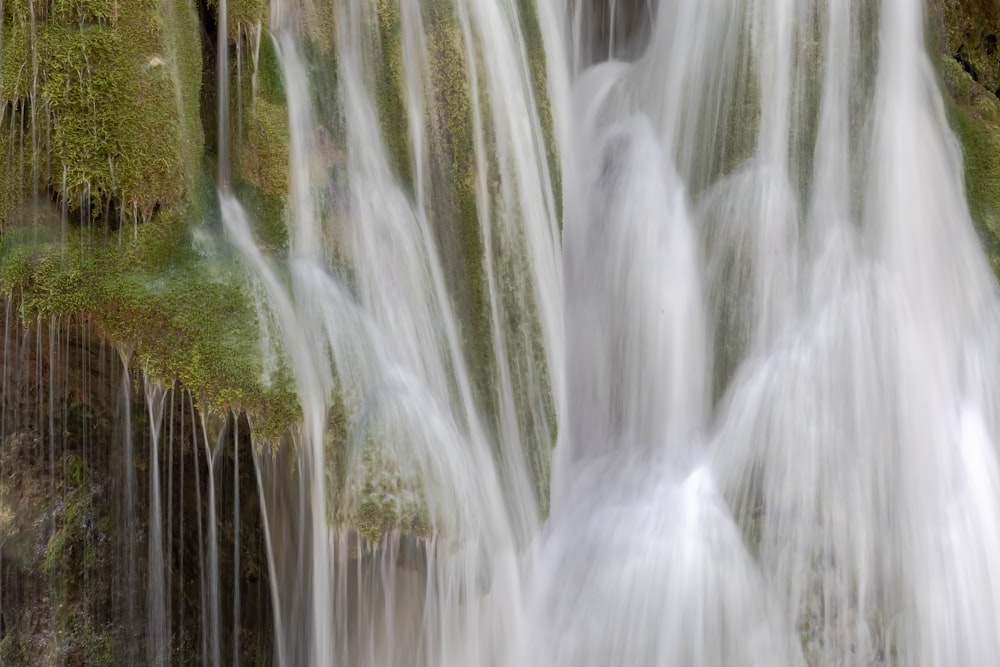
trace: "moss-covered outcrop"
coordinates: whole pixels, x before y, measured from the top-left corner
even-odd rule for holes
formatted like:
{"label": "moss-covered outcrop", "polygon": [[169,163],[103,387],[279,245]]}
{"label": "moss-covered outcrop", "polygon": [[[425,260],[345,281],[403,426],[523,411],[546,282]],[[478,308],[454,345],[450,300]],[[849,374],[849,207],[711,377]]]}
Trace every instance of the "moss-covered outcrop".
{"label": "moss-covered outcrop", "polygon": [[940,65],[942,74],[954,102],[951,109],[953,127],[963,147],[965,166],[965,179],[970,210],[978,231],[991,258],[995,273],[1000,274],[1000,102],[997,97],[973,79],[954,59],[943,57]]}
{"label": "moss-covered outcrop", "polygon": [[[290,376],[282,370],[263,381],[258,314],[239,264],[220,241],[215,196],[206,173],[212,171],[218,110],[209,90],[216,86],[218,0],[9,0],[0,2],[0,166],[8,177],[0,179],[0,303],[13,303],[21,323],[82,321],[115,359],[122,352],[133,373],[188,387],[202,416],[246,411],[260,441],[276,442],[301,416]],[[101,545],[133,538],[109,523],[109,507],[118,501],[109,482],[126,464],[90,461],[77,444],[63,444],[51,489],[39,488],[38,510],[20,516],[52,527],[26,526],[41,537],[17,577],[36,584],[22,606],[44,610],[57,590],[63,617],[46,617],[0,641],[0,663],[29,664],[36,640],[64,651],[51,661],[79,660],[86,664],[138,663],[144,638],[123,635],[144,624],[139,617],[127,628],[96,627],[124,611],[122,602],[65,586],[70,571],[83,572],[102,585],[114,577]],[[477,186],[473,101],[489,107],[484,85],[475,101],[469,80],[475,70],[483,80],[481,53],[470,64],[453,1],[433,0],[422,4],[430,60],[427,127],[437,234],[460,313],[467,352],[483,405],[495,401],[492,318],[489,310]],[[259,223],[256,233],[262,244],[277,249],[286,243],[283,199],[288,188],[288,112],[276,48],[267,30],[267,0],[229,0],[224,44],[228,57],[230,142],[234,190]],[[355,484],[333,518],[342,529],[354,529],[372,546],[393,530],[426,537],[433,531],[420,480],[407,461],[380,449],[380,437],[406,442],[407,433],[372,434],[352,462]],[[402,73],[397,2],[379,2],[376,27],[385,59],[375,103],[397,175],[415,194]],[[307,37],[301,46],[316,78],[321,139],[343,131],[335,88],[336,57],[333,3],[306,2],[294,28]],[[499,286],[507,318],[498,325],[518,335],[510,353],[522,367],[537,364],[537,319],[514,283]],[[540,31],[527,3],[522,3],[536,98],[547,97]],[[344,477],[347,427],[335,407],[331,416],[329,459]],[[186,662],[199,653],[198,630],[189,618],[174,652]],[[518,250],[500,246],[495,252],[502,271],[517,271]],[[31,435],[39,445],[32,470],[38,480],[47,476],[42,436]],[[266,570],[259,549],[243,554],[242,569]],[[544,125],[552,174],[557,168],[548,107]],[[144,480],[151,464],[148,450],[138,456],[132,473]],[[105,430],[97,443],[104,456],[121,456]],[[343,155],[331,147],[325,165],[332,173],[343,167]],[[190,596],[196,580],[185,569],[177,595]],[[204,555],[189,549],[169,556],[191,565]],[[139,408],[132,411],[134,433],[150,433]],[[189,434],[180,450],[196,458],[204,453]],[[491,156],[490,197],[498,198],[496,158]],[[221,521],[222,542],[227,544],[236,528]],[[204,499],[184,497],[187,506],[204,511]],[[71,626],[77,629],[58,642],[52,633]],[[549,438],[536,452],[547,466]],[[125,585],[141,597],[144,581]],[[131,545],[140,565],[146,549]],[[194,597],[179,605],[197,608]]]}
{"label": "moss-covered outcrop", "polygon": [[[92,316],[106,339],[135,353],[137,361],[154,377],[185,383],[212,409],[246,408],[258,417],[263,432],[280,432],[299,414],[289,380],[281,389],[262,386],[256,313],[236,263],[198,249],[195,236],[211,238],[218,225],[211,188],[204,176],[205,138],[200,121],[204,42],[193,0],[60,0],[50,3],[8,0],[0,28],[0,159],[10,177],[0,180],[0,293],[16,300],[25,318],[75,314]],[[282,198],[287,187],[287,117],[276,57],[268,36],[261,33],[268,4],[262,0],[229,3],[234,52],[242,48],[248,70],[239,72],[233,57],[232,82],[248,103],[232,106],[235,138],[240,189],[264,225],[261,237],[274,246],[284,242]],[[152,221],[116,238],[107,233],[124,222]],[[92,221],[105,222],[104,233],[84,223]]]}
{"label": "moss-covered outcrop", "polygon": [[[237,74],[236,67],[232,68],[233,85],[239,89],[242,103],[233,107],[232,140],[234,147],[235,172],[242,181],[256,189],[261,196],[272,201],[283,198],[288,191],[289,137],[288,113],[277,55],[270,35],[262,35],[258,43],[251,32],[240,37],[240,48],[251,50],[250,71]],[[284,223],[279,215],[279,222]]]}
{"label": "moss-covered outcrop", "polygon": [[137,363],[152,377],[179,381],[193,390],[205,407],[217,412],[243,408],[256,417],[261,434],[278,434],[299,416],[298,406],[288,376],[276,378],[272,387],[263,385],[258,319],[236,261],[200,253],[194,235],[207,233],[203,219],[211,213],[196,206],[161,213],[156,224],[140,226],[134,238],[111,237],[71,228],[64,243],[54,231],[36,227],[7,229],[0,239],[0,293],[18,301],[23,318],[88,315],[105,338],[131,351]]}
{"label": "moss-covered outcrop", "polygon": [[[228,40],[234,44],[240,37],[242,32],[255,26],[267,23],[269,3],[265,0],[227,0],[227,14]],[[220,0],[205,0],[208,8],[217,15],[219,10]]]}
{"label": "moss-covered outcrop", "polygon": [[995,273],[1000,276],[1000,99],[1000,51],[996,45],[1000,33],[1000,5],[994,0],[929,0],[933,44],[939,51],[939,70],[951,102],[949,109],[953,127],[962,145],[965,161],[965,179],[970,210],[980,236],[991,259]]}
{"label": "moss-covered outcrop", "polygon": [[[257,232],[263,242],[272,247],[283,247],[287,242],[284,201],[288,188],[289,133],[288,113],[278,56],[268,26],[269,9],[266,0],[230,0],[227,4],[227,39],[229,107],[228,116],[230,170],[237,195],[249,209],[258,227]],[[206,89],[202,97],[202,119],[206,126],[206,152],[209,162],[216,163],[218,159],[218,54],[219,0],[202,0],[201,7],[205,24],[202,47],[204,58]]]}
{"label": "moss-covered outcrop", "polygon": [[33,192],[52,192],[72,210],[81,209],[100,219],[117,210],[122,219],[148,219],[158,206],[182,202],[189,196],[202,155],[203,140],[198,113],[201,61],[197,25],[190,0],[136,0],[126,3],[109,0],[58,0],[52,4],[13,0],[6,2],[0,68],[0,104],[7,130],[0,142],[7,164],[20,165],[14,185],[0,192],[0,221],[10,216],[22,198]]}
{"label": "moss-covered outcrop", "polygon": [[957,62],[971,78],[996,96],[1000,94],[1000,50],[997,45],[1000,34],[1000,5],[994,0],[930,0],[939,31],[938,40],[942,51]]}

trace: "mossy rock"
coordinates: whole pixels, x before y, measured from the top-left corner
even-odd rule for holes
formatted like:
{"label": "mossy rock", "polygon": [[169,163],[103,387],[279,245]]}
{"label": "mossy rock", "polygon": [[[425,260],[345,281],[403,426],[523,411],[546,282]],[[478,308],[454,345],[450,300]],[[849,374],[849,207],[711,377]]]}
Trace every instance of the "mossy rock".
{"label": "mossy rock", "polygon": [[[425,481],[421,477],[418,463],[410,458],[407,446],[399,446],[410,437],[418,437],[405,419],[406,411],[383,405],[384,415],[369,415],[363,424],[355,424],[349,439],[346,430],[332,430],[333,434],[342,434],[337,448],[348,457],[344,462],[338,453],[337,459],[343,469],[343,489],[333,501],[332,521],[341,529],[355,529],[369,547],[374,547],[388,533],[398,531],[417,537],[429,537],[432,533],[431,519],[425,496]],[[436,525],[433,532],[439,533],[444,526]]]}
{"label": "mossy rock", "polygon": [[263,382],[258,319],[242,269],[235,258],[199,253],[193,234],[206,235],[205,210],[194,207],[162,213],[153,225],[138,227],[134,238],[123,239],[75,229],[68,230],[65,244],[52,231],[24,228],[8,229],[0,239],[0,291],[8,298],[17,298],[23,317],[58,317],[72,314],[88,317],[104,338],[124,349],[133,349],[133,362],[151,377],[168,383],[175,379],[191,389],[207,410],[222,414],[231,409],[245,409],[254,419],[261,435],[277,435],[298,419],[300,414],[289,373],[282,370],[268,387]]}
{"label": "mossy rock", "polygon": [[395,473],[384,461],[376,459],[371,461],[369,470],[371,474],[366,476],[358,497],[358,502],[349,518],[348,524],[371,546],[377,545],[384,536],[396,530],[415,537],[431,537],[431,527],[426,506],[421,496],[414,493],[407,487],[405,478]]}
{"label": "mossy rock", "polygon": [[40,5],[23,0],[12,0],[9,19],[3,23],[4,40],[3,61],[0,71],[0,106],[21,109],[34,125],[30,136],[13,136],[10,124],[0,128],[8,155],[27,152],[39,177],[30,187],[51,190],[72,207],[93,207],[98,217],[112,201],[125,216],[148,218],[158,206],[184,201],[188,195],[201,158],[203,140],[197,110],[201,73],[200,44],[192,8],[188,0],[135,0],[126,4],[109,0],[60,0],[31,18],[31,8]]}
{"label": "mossy rock", "polygon": [[[230,17],[229,32],[231,58],[229,71],[230,85],[230,139],[233,170],[238,191],[251,185],[255,197],[271,202],[286,197],[289,183],[289,121],[281,70],[272,36],[257,32],[266,28],[266,2],[233,3],[229,4]],[[273,216],[273,210],[282,210],[283,206],[269,205],[266,211],[259,208],[254,212],[267,214],[268,237],[274,239],[285,236],[273,229],[284,225],[283,216]],[[242,53],[243,63],[238,67],[233,53]],[[217,12],[217,4],[211,5]]]}
{"label": "mossy rock", "polygon": [[[34,167],[32,153],[20,150],[20,137],[12,137],[10,133],[0,132],[0,169],[4,175],[0,182],[0,229],[5,220],[29,197],[32,189],[33,173]],[[7,114],[1,112],[5,110],[0,107],[0,125],[18,128],[25,132],[24,124],[25,120],[22,110],[11,105],[6,108]]]}
{"label": "mossy rock", "polygon": [[264,196],[279,197],[284,196],[288,189],[288,120],[287,109],[284,105],[273,103],[264,99],[257,99],[247,113],[243,123],[244,134],[241,140],[241,147],[238,154],[240,178],[257,187]]}
{"label": "mossy rock", "polygon": [[973,80],[995,95],[1000,95],[1000,48],[997,43],[1000,38],[1000,4],[994,0],[931,0],[932,9],[938,18],[938,30],[942,32],[939,39],[941,49],[967,72]]}
{"label": "mossy rock", "polygon": [[963,149],[965,182],[970,211],[983,244],[990,257],[994,272],[1000,277],[1000,103],[995,95],[981,85],[953,58],[942,56],[939,60],[939,69],[951,99],[949,107],[952,124]]}

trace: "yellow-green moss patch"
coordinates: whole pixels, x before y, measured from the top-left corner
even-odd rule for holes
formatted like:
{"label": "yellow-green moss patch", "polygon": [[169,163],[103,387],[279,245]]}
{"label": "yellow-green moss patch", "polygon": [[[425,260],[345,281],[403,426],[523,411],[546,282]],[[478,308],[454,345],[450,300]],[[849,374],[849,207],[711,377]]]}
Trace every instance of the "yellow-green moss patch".
{"label": "yellow-green moss patch", "polygon": [[263,385],[258,320],[237,260],[199,254],[191,242],[185,217],[172,211],[152,225],[139,228],[136,240],[69,230],[67,243],[44,237],[32,229],[7,229],[0,245],[0,290],[10,298],[18,298],[25,317],[79,314],[89,317],[111,342],[134,349],[133,360],[152,377],[165,381],[178,380],[200,397],[209,410],[244,409],[254,416],[261,434],[278,434],[300,416],[289,374],[280,374],[270,387]]}
{"label": "yellow-green moss patch", "polygon": [[[0,108],[21,108],[30,133],[17,134],[6,122],[1,128],[8,160],[25,154],[39,180],[30,187],[50,190],[73,206],[93,206],[99,216],[107,203],[114,200],[125,217],[149,217],[157,206],[185,200],[201,157],[202,137],[196,109],[201,76],[200,52],[189,5],[168,13],[178,24],[166,25],[157,0],[136,0],[126,3],[109,0],[56,0],[46,12],[42,3],[12,0],[11,12],[3,25],[3,61],[0,70]],[[15,208],[9,202],[0,209],[0,216]]]}

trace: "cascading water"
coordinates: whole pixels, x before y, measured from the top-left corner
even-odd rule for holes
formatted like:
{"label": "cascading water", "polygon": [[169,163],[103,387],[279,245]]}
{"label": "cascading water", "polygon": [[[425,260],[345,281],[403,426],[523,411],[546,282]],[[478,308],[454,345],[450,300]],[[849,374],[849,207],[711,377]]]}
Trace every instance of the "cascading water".
{"label": "cascading water", "polygon": [[[596,158],[565,166],[567,214],[564,242],[570,399],[563,427],[572,464],[555,472],[572,476],[570,520],[553,511],[543,554],[551,550],[539,619],[554,619],[555,650],[544,664],[992,664],[997,661],[995,573],[990,565],[998,504],[995,449],[996,293],[963,202],[959,158],[923,42],[921,5],[914,2],[775,2],[662,4],[648,49],[633,65],[601,64],[577,79],[577,140]],[[754,124],[755,141],[727,143],[732,124]],[[705,358],[698,332],[705,319],[714,325],[714,355]],[[707,413],[699,410],[710,373],[719,398]],[[610,632],[593,626],[607,608],[616,610]],[[644,305],[642,280],[649,280],[659,307]],[[596,359],[614,370],[588,378]],[[634,447],[653,444],[636,466]],[[689,235],[700,235],[702,244],[684,251]],[[575,456],[597,439],[599,453]],[[598,405],[612,417],[594,425]],[[570,561],[574,578],[559,580]]]}
{"label": "cascading water", "polygon": [[[281,665],[1000,665],[1000,408],[1000,316],[996,286],[975,237],[963,191],[961,157],[924,43],[920,0],[271,0],[268,29],[229,17],[235,3],[217,1],[217,195],[224,239],[204,254],[236,255],[258,314],[265,383],[291,382],[302,419],[279,439],[268,439],[252,414],[221,417],[191,391],[160,385],[135,370],[131,347],[91,349],[91,322],[39,317],[19,329],[6,301],[0,426],[2,462],[49,470],[50,515],[47,567],[53,581],[76,561],[54,548],[72,528],[91,552],[103,536],[86,463],[92,445],[67,445],[71,420],[113,443],[115,518],[124,537],[110,561],[86,566],[119,571],[125,587],[99,599],[127,622],[113,638],[128,663],[166,664],[196,654],[206,666],[245,660],[244,622],[273,637],[274,660]],[[273,249],[241,188],[241,145],[262,77],[276,75],[288,128],[287,254]],[[258,502],[268,562],[253,579],[269,589],[271,608],[261,612],[241,572]],[[0,527],[29,523],[7,508],[17,501],[0,485]],[[171,78],[179,80],[176,36],[164,48]],[[117,405],[114,424],[97,424],[90,408]],[[8,576],[0,579],[0,648],[3,641]],[[14,476],[27,497],[32,476]],[[187,15],[163,6],[165,21]]]}
{"label": "cascading water", "polygon": [[[1000,473],[996,459],[997,298],[962,197],[961,165],[922,40],[922,7],[916,2],[660,1],[644,53],[580,70],[567,96],[568,72],[601,58],[575,38],[576,55],[562,56],[557,12],[503,1],[380,4],[346,1],[336,5],[336,72],[309,76],[299,43],[307,5],[276,3],[272,21],[292,118],[291,253],[283,269],[260,254],[238,202],[224,199],[225,227],[260,285],[294,372],[306,419],[290,454],[264,449],[257,462],[270,532],[278,622],[278,658],[286,664],[991,664],[999,661],[997,571]],[[455,41],[470,99],[475,204],[490,341],[491,396],[482,395],[450,294],[447,244],[442,246],[435,130],[449,111],[434,94],[443,30]],[[524,12],[536,19],[549,57],[547,93],[562,163],[562,256],[539,107],[525,59]],[[547,436],[546,414],[559,414],[549,516],[540,524],[530,458]],[[540,356],[519,367],[517,331],[509,329],[511,302],[537,308]],[[364,519],[376,487],[403,522],[370,542],[341,527]],[[328,176],[309,148],[321,124],[337,122],[343,164]],[[385,68],[400,79],[403,128],[378,125]],[[348,425],[346,462],[333,457],[326,423],[338,409]],[[310,91],[334,88],[337,119],[323,119]],[[577,35],[588,28],[583,3],[572,9]],[[288,455],[298,459],[293,480],[276,471]],[[541,387],[526,404],[515,399],[526,388]],[[542,363],[545,375],[515,376]]]}
{"label": "cascading water", "polygon": [[[337,42],[340,119],[322,119],[314,108],[297,33],[308,8],[275,2],[271,20],[291,117],[290,249],[287,286],[253,241],[245,213],[235,200],[223,194],[223,222],[263,292],[294,373],[305,421],[294,438],[295,478],[283,474],[285,453],[273,458],[265,445],[257,460],[274,569],[278,659],[287,664],[398,664],[473,664],[502,653],[505,640],[517,634],[519,585],[516,551],[538,528],[536,491],[526,456],[552,435],[551,397],[542,382],[546,371],[523,357],[540,348],[543,359],[558,358],[557,221],[542,131],[513,6],[445,3],[419,11],[405,3],[389,10],[398,22],[409,111],[406,128],[396,128],[412,148],[413,197],[393,173],[374,109],[372,60],[395,45],[365,43],[378,16],[367,2],[350,2],[338,7]],[[433,229],[436,193],[449,185],[445,178],[476,178],[470,186],[485,260],[483,284],[489,324],[481,349],[497,383],[486,397],[470,372],[440,259],[440,231]],[[458,61],[453,76],[468,76],[471,115],[473,155],[469,175],[442,173],[433,142],[440,142],[438,120],[456,110],[435,108],[433,70],[442,49]],[[311,151],[321,122],[331,125],[344,124],[346,167],[329,175]],[[331,452],[328,422],[338,408],[349,423],[344,455]],[[522,324],[508,336],[504,319],[530,314],[540,325]],[[323,210],[330,188],[342,194],[341,210]],[[483,71],[460,64],[482,58]],[[347,526],[360,526],[364,543]],[[480,113],[481,98],[494,102]]]}

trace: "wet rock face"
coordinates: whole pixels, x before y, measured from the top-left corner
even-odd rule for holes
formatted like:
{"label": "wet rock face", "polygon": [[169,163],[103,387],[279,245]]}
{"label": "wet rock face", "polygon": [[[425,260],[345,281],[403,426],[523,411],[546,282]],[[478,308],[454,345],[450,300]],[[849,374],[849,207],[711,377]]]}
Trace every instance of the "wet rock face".
{"label": "wet rock face", "polygon": [[[104,388],[109,355],[102,356],[101,348],[82,345],[82,330],[75,327],[15,326],[14,310],[1,301],[0,332],[4,351],[0,358],[0,612],[0,665],[111,665],[113,647],[125,641],[126,625],[112,622],[122,588],[112,584],[120,570],[113,538],[115,484],[111,476],[113,458],[108,448],[110,420],[98,416],[110,397]],[[93,388],[85,396],[81,389],[87,386]]]}
{"label": "wet rock face", "polygon": [[3,586],[0,602],[0,663],[7,665],[48,664],[112,665],[112,646],[124,638],[124,626],[105,623],[113,608],[114,587],[107,583],[113,579],[106,483],[92,476],[80,457],[71,453],[51,461],[48,447],[36,433],[24,431],[8,435],[0,444],[0,532],[3,542],[0,546],[0,580]]}
{"label": "wet rock face", "polygon": [[997,45],[1000,34],[1000,4],[995,0],[932,0],[932,6],[937,5],[936,9],[943,23],[944,29],[941,39],[941,45],[947,54],[961,65],[962,69],[976,82],[995,95],[1000,94],[1000,50]]}
{"label": "wet rock face", "polygon": [[[0,299],[0,540],[0,666],[147,664],[152,635],[149,579],[153,538],[150,502],[153,465],[149,418],[137,369],[133,369],[125,391],[121,358],[85,317],[21,322],[14,308]],[[207,612],[208,469],[203,442],[195,439],[192,423],[195,407],[189,395],[178,387],[166,401],[159,448],[162,591],[158,594],[164,615],[157,630],[167,645],[168,664],[198,664],[207,648],[202,640]],[[234,437],[225,442],[214,461],[220,611],[219,653],[227,663],[237,649],[241,664],[266,663],[271,655],[271,615],[264,541],[246,420],[238,428],[239,468],[233,455]],[[126,455],[125,439],[132,441],[131,455]]]}

